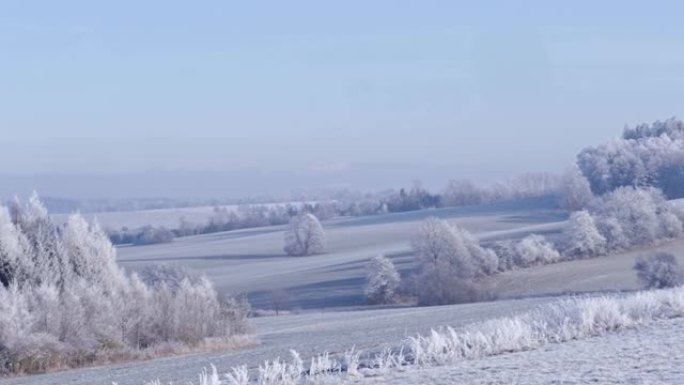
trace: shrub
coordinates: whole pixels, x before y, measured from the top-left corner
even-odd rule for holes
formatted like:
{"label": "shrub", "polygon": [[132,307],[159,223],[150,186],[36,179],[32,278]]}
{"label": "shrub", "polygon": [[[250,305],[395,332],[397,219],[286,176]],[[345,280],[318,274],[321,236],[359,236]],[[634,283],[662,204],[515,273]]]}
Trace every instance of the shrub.
{"label": "shrub", "polygon": [[158,227],[148,226],[143,228],[136,238],[133,242],[134,245],[149,245],[154,244],[167,243],[172,242],[175,237],[173,232],[164,227]]}
{"label": "shrub", "polygon": [[684,273],[673,255],[668,253],[659,253],[647,258],[641,257],[637,258],[635,263],[634,268],[640,281],[644,283],[647,288],[661,288],[674,287],[684,283]]}
{"label": "shrub", "polygon": [[535,234],[531,234],[519,242],[515,247],[516,255],[516,265],[523,267],[527,267],[535,265],[541,265],[554,263],[560,260],[560,254],[551,243],[547,241],[545,237]]}

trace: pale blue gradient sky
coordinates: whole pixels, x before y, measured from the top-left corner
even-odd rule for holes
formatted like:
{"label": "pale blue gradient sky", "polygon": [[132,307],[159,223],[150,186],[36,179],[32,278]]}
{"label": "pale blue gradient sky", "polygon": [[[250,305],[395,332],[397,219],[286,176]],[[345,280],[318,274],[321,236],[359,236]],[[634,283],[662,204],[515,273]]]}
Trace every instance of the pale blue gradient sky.
{"label": "pale blue gradient sky", "polygon": [[[618,135],[624,125],[681,115],[684,84],[684,8],[676,2],[576,1],[500,2],[418,1],[115,1],[0,1],[0,173],[127,173],[137,171],[226,171],[237,170],[333,172],[367,166],[447,171],[443,178],[464,177],[487,180],[518,172],[563,169],[580,148]],[[405,180],[420,177],[420,171],[410,171]]]}

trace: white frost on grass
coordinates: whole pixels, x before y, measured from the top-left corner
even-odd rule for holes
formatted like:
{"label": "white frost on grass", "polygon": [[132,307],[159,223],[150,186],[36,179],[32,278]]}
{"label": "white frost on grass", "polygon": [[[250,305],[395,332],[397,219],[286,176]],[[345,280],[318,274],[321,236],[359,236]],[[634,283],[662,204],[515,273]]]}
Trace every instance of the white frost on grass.
{"label": "white frost on grass", "polygon": [[[254,380],[261,385],[284,385],[334,383],[344,382],[350,377],[358,377],[359,373],[368,377],[386,374],[389,369],[431,367],[455,364],[466,360],[536,349],[549,343],[559,343],[607,334],[614,331],[647,325],[659,320],[684,317],[684,286],[672,289],[642,292],[621,296],[586,297],[568,299],[517,315],[499,318],[471,325],[458,330],[448,327],[432,331],[428,334],[409,338],[396,349],[386,349],[381,352],[365,356],[354,350],[344,353],[339,359],[325,354],[314,358],[308,372],[304,370],[301,359],[294,351],[292,363],[286,363],[277,359],[260,366],[258,375]],[[218,381],[209,385],[240,384],[246,383]],[[235,370],[246,372],[244,367]]]}

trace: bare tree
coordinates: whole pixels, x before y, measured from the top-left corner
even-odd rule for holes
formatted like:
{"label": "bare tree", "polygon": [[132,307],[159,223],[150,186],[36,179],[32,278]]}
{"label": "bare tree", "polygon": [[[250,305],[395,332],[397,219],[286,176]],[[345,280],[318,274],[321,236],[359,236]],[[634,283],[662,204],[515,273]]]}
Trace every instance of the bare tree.
{"label": "bare tree", "polygon": [[292,300],[292,295],[285,289],[274,289],[269,294],[272,306],[277,316],[279,315],[281,311],[288,310],[291,304]]}

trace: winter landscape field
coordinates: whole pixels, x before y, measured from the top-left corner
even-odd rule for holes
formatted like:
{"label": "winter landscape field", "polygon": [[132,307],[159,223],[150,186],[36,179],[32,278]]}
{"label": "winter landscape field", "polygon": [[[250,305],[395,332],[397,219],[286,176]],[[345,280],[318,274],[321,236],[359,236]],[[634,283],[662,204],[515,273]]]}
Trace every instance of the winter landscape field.
{"label": "winter landscape field", "polygon": [[684,121],[681,116],[684,69],[684,5],[673,1],[473,2],[392,0],[328,2],[305,0],[263,2],[130,0],[111,1],[0,1],[0,213],[0,385],[471,385],[684,384]]}
{"label": "winter landscape field", "polygon": [[[485,278],[485,285],[494,295],[494,299],[480,303],[418,308],[401,306],[382,309],[366,309],[363,287],[368,259],[379,254],[389,255],[403,276],[408,276],[415,271],[410,239],[424,219],[436,216],[469,230],[484,244],[523,238],[531,233],[543,233],[549,238],[560,237],[568,217],[548,199],[534,199],[521,202],[381,215],[369,217],[332,219],[324,224],[328,241],[328,251],[321,255],[289,257],[282,253],[283,227],[251,229],[179,238],[172,243],[144,246],[123,246],[118,249],[118,261],[124,268],[134,270],[159,263],[186,267],[195,274],[207,274],[221,294],[246,293],[254,309],[273,309],[273,293],[283,289],[287,294],[286,303],[281,304],[284,315],[254,318],[249,321],[250,334],[256,342],[253,346],[228,351],[204,353],[1,380],[2,384],[140,384],[157,379],[163,383],[182,384],[197,380],[199,371],[212,363],[221,372],[228,372],[230,368],[245,365],[253,372],[266,360],[289,357],[291,349],[296,349],[305,361],[324,352],[339,356],[352,348],[376,353],[411,337],[443,326],[460,327],[533,310],[544,304],[555,303],[570,295],[633,291],[641,287],[632,269],[635,256],[651,253],[656,249],[678,253],[684,246],[681,241],[671,241],[655,248],[649,247],[595,259],[576,260],[511,271]],[[671,360],[682,360],[677,345],[681,339],[681,320],[658,321],[642,330],[628,330],[528,351],[483,358],[445,367],[393,370],[358,380],[362,383],[420,384],[426,383],[584,383],[601,379],[601,383],[675,383],[683,374],[667,364]],[[587,357],[589,351],[615,360],[610,372]],[[673,341],[659,348],[645,342],[664,333]],[[645,373],[639,369],[644,363],[655,370]]]}

